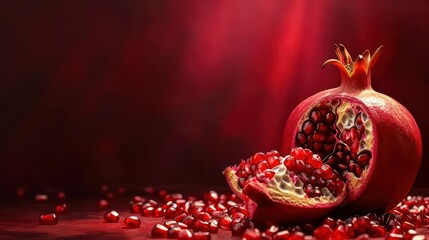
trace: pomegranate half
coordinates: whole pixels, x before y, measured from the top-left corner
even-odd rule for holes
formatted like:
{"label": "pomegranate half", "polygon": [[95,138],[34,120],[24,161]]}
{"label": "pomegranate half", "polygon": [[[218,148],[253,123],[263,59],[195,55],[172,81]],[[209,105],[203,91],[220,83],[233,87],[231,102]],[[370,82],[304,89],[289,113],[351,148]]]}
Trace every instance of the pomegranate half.
{"label": "pomegranate half", "polygon": [[371,56],[368,49],[354,61],[344,46],[335,44],[337,59],[332,59],[325,62],[322,67],[329,65],[337,66],[341,74],[341,86],[320,92],[300,103],[292,112],[285,127],[282,144],[282,154],[291,154],[283,157],[275,151],[266,154],[258,153],[236,166],[227,168],[224,173],[230,186],[235,193],[243,198],[254,221],[258,223],[288,223],[312,220],[322,217],[335,209],[344,213],[384,212],[392,208],[404,198],[411,188],[420,166],[422,150],[421,137],[417,124],[407,109],[395,100],[371,89],[371,69],[379,58],[381,47]]}

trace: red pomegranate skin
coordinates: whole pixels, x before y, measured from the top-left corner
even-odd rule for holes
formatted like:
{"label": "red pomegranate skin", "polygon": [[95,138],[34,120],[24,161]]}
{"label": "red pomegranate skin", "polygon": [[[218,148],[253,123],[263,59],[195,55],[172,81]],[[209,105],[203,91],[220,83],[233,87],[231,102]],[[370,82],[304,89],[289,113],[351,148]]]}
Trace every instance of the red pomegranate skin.
{"label": "red pomegranate skin", "polygon": [[371,69],[380,54],[380,47],[366,67],[365,58],[360,55],[354,64],[354,72],[349,74],[344,66],[344,62],[329,59],[326,63],[338,66],[341,72],[341,83],[339,87],[320,92],[308,98],[299,104],[292,112],[287,122],[284,130],[281,151],[282,155],[290,153],[291,149],[297,146],[296,139],[296,134],[304,119],[313,106],[322,100],[335,98],[344,99],[359,104],[368,115],[373,127],[373,143],[371,151],[373,155],[372,163],[368,171],[367,177],[361,180],[360,185],[357,191],[349,191],[339,211],[356,213],[361,212],[384,212],[392,208],[404,198],[410,190],[420,167],[422,152],[422,143],[419,129],[411,113],[402,105],[391,97],[375,91],[371,86]]}

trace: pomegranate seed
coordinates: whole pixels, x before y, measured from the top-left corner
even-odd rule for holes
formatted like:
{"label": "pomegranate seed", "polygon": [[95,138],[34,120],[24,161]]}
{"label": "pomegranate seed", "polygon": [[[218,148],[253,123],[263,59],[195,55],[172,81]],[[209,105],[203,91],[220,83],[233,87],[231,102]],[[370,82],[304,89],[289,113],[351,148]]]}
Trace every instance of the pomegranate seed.
{"label": "pomegranate seed", "polygon": [[296,160],[295,163],[295,173],[300,173],[304,171],[305,169],[305,163],[301,160]]}
{"label": "pomegranate seed", "polygon": [[151,186],[148,186],[144,188],[144,193],[147,195],[153,195],[155,192],[155,188]]}
{"label": "pomegranate seed", "polygon": [[227,230],[230,230],[231,229],[231,225],[232,221],[231,217],[227,216],[223,216],[225,217],[220,218],[218,222],[220,228]]}
{"label": "pomegranate seed", "polygon": [[334,230],[331,235],[330,235],[332,239],[345,239],[346,237],[345,226],[341,224],[338,224],[336,228]]}
{"label": "pomegranate seed", "polygon": [[200,231],[204,232],[208,232],[209,230],[209,223],[207,221],[197,220],[196,220],[193,226],[193,230],[196,232]]}
{"label": "pomegranate seed", "polygon": [[117,223],[119,220],[119,213],[113,210],[111,211],[109,211],[104,214],[103,218],[105,223]]}
{"label": "pomegranate seed", "polygon": [[46,202],[48,199],[48,195],[44,194],[37,194],[35,197],[35,201],[38,202]]}
{"label": "pomegranate seed", "polygon": [[304,240],[305,238],[305,236],[303,232],[297,231],[299,232],[295,232],[291,234],[290,233],[288,240]]}
{"label": "pomegranate seed", "polygon": [[161,224],[156,224],[153,228],[151,232],[151,237],[156,238],[167,238],[168,236],[168,231],[169,229],[165,226]]}
{"label": "pomegranate seed", "polygon": [[191,231],[187,229],[184,229],[182,230],[178,233],[177,238],[179,240],[191,240],[193,239],[193,235]]}
{"label": "pomegranate seed", "polygon": [[355,230],[352,224],[351,223],[347,223],[345,226],[345,230],[344,228],[347,237],[351,238],[355,237]]}
{"label": "pomegranate seed", "polygon": [[214,219],[212,219],[208,221],[209,225],[209,232],[212,233],[217,233],[218,231],[219,226],[218,225],[218,221]]}
{"label": "pomegranate seed", "polygon": [[371,226],[370,233],[371,237],[385,237],[386,235],[386,228],[385,228],[382,226],[375,224]]}
{"label": "pomegranate seed", "polygon": [[358,236],[355,240],[368,240],[369,239],[369,235],[367,234],[362,234]]}
{"label": "pomegranate seed", "polygon": [[301,160],[303,160],[307,158],[306,153],[303,148],[300,147],[292,149],[291,153],[290,155],[296,159]]}
{"label": "pomegranate seed", "polygon": [[143,202],[138,202],[134,203],[131,207],[130,212],[133,213],[141,213],[142,211]]}
{"label": "pomegranate seed", "polygon": [[107,200],[103,199],[101,199],[98,204],[98,208],[102,210],[107,210],[109,208],[109,204]]}
{"label": "pomegranate seed", "polygon": [[326,180],[330,179],[332,176],[333,172],[332,168],[329,165],[325,164],[321,164],[323,165],[319,168],[322,170],[322,174],[321,177]]}
{"label": "pomegranate seed", "polygon": [[388,240],[400,239],[404,239],[404,235],[402,234],[393,233],[389,233],[386,237],[385,239]]}
{"label": "pomegranate seed", "polygon": [[401,227],[405,232],[411,229],[415,229],[415,225],[410,222],[406,221],[404,221],[401,225]]}
{"label": "pomegranate seed", "polygon": [[141,221],[139,217],[135,216],[128,216],[124,219],[124,223],[127,228],[139,228],[141,224]]}
{"label": "pomegranate seed", "polygon": [[160,198],[164,198],[167,194],[168,196],[168,194],[167,190],[161,189],[158,191],[158,195]]}
{"label": "pomegranate seed", "polygon": [[185,213],[183,213],[179,215],[174,218],[175,221],[178,222],[182,222],[182,220],[188,215]]}
{"label": "pomegranate seed", "polygon": [[314,230],[314,236],[318,239],[328,239],[332,232],[333,232],[329,225],[325,224],[323,224]]}
{"label": "pomegranate seed", "polygon": [[195,219],[191,216],[186,216],[182,221],[182,223],[186,224],[189,228],[192,228],[195,222]]}
{"label": "pomegranate seed", "polygon": [[65,204],[59,204],[57,205],[56,205],[55,209],[55,213],[58,214],[63,214],[67,213],[67,205]]}
{"label": "pomegranate seed", "polygon": [[204,194],[204,200],[207,202],[214,202],[212,203],[218,202],[219,198],[219,197],[218,193],[212,190]]}
{"label": "pomegranate seed", "polygon": [[66,200],[66,194],[63,192],[61,191],[57,193],[57,197],[58,201],[63,202]]}
{"label": "pomegranate seed", "polygon": [[171,228],[170,227],[175,225],[176,227],[178,224],[176,221],[172,220],[164,222],[164,226],[166,226],[167,228]]}
{"label": "pomegranate seed", "polygon": [[290,234],[289,235],[289,231],[285,230],[281,231],[280,231],[275,234],[272,238],[274,240],[286,240],[288,239]]}
{"label": "pomegranate seed", "polygon": [[141,203],[145,202],[145,198],[137,195],[135,195],[132,200],[133,205],[134,203],[138,203],[141,202]]}
{"label": "pomegranate seed", "polygon": [[41,214],[39,217],[39,221],[41,225],[56,225],[58,223],[58,219],[55,213],[50,213],[48,214]]}
{"label": "pomegranate seed", "polygon": [[210,240],[211,238],[211,236],[209,232],[195,232],[194,234],[194,238],[192,239],[197,240]]}
{"label": "pomegranate seed", "polygon": [[209,213],[205,212],[197,212],[199,213],[194,213],[193,215],[194,219],[198,220],[207,221],[211,219],[211,215]]}
{"label": "pomegranate seed", "polygon": [[276,225],[272,225],[264,231],[265,234],[271,237],[272,237],[279,231],[279,227],[275,226]]}
{"label": "pomegranate seed", "polygon": [[154,209],[153,213],[153,217],[163,217],[165,214],[164,209],[162,207],[158,207]]}
{"label": "pomegranate seed", "polygon": [[232,224],[231,233],[232,231],[232,236],[242,236],[245,231],[246,231],[247,227],[246,225],[241,222],[237,222],[239,223]]}
{"label": "pomegranate seed", "polygon": [[334,229],[336,226],[336,221],[332,218],[328,217],[324,219],[322,223],[322,225],[326,225],[325,224],[329,226],[330,229]]}
{"label": "pomegranate seed", "polygon": [[149,217],[153,216],[154,214],[155,209],[152,207],[147,207],[145,208],[141,211],[142,215],[142,216]]}
{"label": "pomegranate seed", "polygon": [[367,232],[371,227],[370,219],[366,216],[362,216],[364,217],[354,218],[353,217],[352,223],[355,229],[363,233]]}
{"label": "pomegranate seed", "polygon": [[244,233],[242,239],[249,240],[260,240],[261,238],[261,234],[258,229],[247,229]]}
{"label": "pomegranate seed", "polygon": [[172,225],[174,226],[170,226],[168,232],[167,231],[168,238],[177,238],[179,233],[181,230],[181,228],[177,225]]}

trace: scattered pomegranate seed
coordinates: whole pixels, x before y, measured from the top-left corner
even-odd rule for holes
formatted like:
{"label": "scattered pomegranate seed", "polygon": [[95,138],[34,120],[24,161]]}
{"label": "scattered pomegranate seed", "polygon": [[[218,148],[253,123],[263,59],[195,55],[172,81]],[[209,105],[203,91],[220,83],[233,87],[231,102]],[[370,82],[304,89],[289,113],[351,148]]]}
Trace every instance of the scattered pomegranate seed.
{"label": "scattered pomegranate seed", "polygon": [[206,202],[210,202],[214,203],[218,202],[219,198],[219,197],[218,193],[212,190],[204,194],[204,199]]}
{"label": "scattered pomegranate seed", "polygon": [[328,239],[331,234],[333,231],[329,225],[325,224],[323,224],[314,230],[314,236],[318,239]]}
{"label": "scattered pomegranate seed", "polygon": [[257,229],[247,229],[244,233],[242,239],[247,240],[260,240],[261,238],[261,234],[259,230]]}
{"label": "scattered pomegranate seed", "polygon": [[139,228],[141,224],[141,221],[139,217],[135,216],[128,216],[124,219],[124,223],[127,228]]}
{"label": "scattered pomegranate seed", "polygon": [[196,232],[200,231],[203,232],[208,232],[209,230],[209,223],[207,221],[197,220],[196,220],[193,226],[193,230]]}
{"label": "scattered pomegranate seed", "polygon": [[57,197],[58,201],[63,202],[66,200],[66,194],[63,192],[61,191],[57,193]]}
{"label": "scattered pomegranate seed", "polygon": [[167,235],[168,233],[168,238],[177,238],[179,233],[181,230],[181,228],[177,225],[173,225],[169,227],[168,231]]}
{"label": "scattered pomegranate seed", "polygon": [[132,205],[130,209],[130,212],[133,213],[140,213],[142,212],[143,202],[137,202],[133,204]]}
{"label": "scattered pomegranate seed", "polygon": [[37,194],[35,197],[35,201],[38,202],[46,202],[48,199],[48,195],[44,194]]}
{"label": "scattered pomegranate seed", "polygon": [[180,231],[177,237],[178,240],[191,240],[193,239],[193,235],[191,231],[187,229],[184,229]]}
{"label": "scattered pomegranate seed", "polygon": [[209,232],[195,232],[194,235],[193,239],[196,240],[210,240],[211,238],[211,236]]}
{"label": "scattered pomegranate seed", "polygon": [[55,213],[49,213],[47,214],[41,214],[39,217],[39,221],[41,225],[56,225],[58,223],[58,219]]}
{"label": "scattered pomegranate seed", "polygon": [[102,210],[107,210],[109,208],[109,204],[107,200],[103,199],[101,199],[98,204],[98,208]]}
{"label": "scattered pomegranate seed", "polygon": [[218,224],[219,222],[219,227],[226,230],[230,230],[231,228],[232,218],[227,215],[219,219]]}
{"label": "scattered pomegranate seed", "polygon": [[167,238],[168,236],[168,231],[169,229],[165,226],[161,224],[156,224],[152,230],[151,232],[151,236],[154,238]]}
{"label": "scattered pomegranate seed", "polygon": [[58,214],[63,214],[67,213],[67,205],[65,204],[59,204],[57,205],[56,205],[55,209],[55,213]]}
{"label": "scattered pomegranate seed", "polygon": [[111,211],[109,211],[105,213],[103,218],[104,220],[104,222],[109,223],[117,223],[119,220],[119,213],[113,210]]}

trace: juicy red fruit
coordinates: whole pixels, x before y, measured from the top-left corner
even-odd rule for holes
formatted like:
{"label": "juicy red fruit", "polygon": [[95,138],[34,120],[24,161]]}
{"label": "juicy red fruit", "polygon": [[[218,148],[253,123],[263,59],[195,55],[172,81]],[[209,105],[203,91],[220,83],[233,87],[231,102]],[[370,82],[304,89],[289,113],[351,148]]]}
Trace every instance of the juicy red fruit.
{"label": "juicy red fruit", "polygon": [[[409,191],[417,173],[421,159],[421,139],[418,127],[410,113],[401,105],[389,97],[374,91],[371,86],[370,72],[380,54],[379,48],[372,57],[367,50],[353,62],[349,54],[343,45],[336,46],[337,60],[328,60],[324,65],[331,64],[340,68],[342,81],[340,87],[321,92],[307,99],[297,106],[290,116],[285,128],[282,147],[283,157],[276,151],[255,154],[247,160],[242,160],[238,165],[227,168],[224,173],[232,190],[244,200],[250,216],[255,222],[261,223],[276,222],[286,223],[315,220],[335,210],[354,213],[365,212],[381,213],[393,208]],[[372,230],[381,236],[383,230],[376,227]],[[339,229],[338,234],[343,231]]]}

